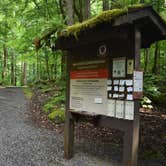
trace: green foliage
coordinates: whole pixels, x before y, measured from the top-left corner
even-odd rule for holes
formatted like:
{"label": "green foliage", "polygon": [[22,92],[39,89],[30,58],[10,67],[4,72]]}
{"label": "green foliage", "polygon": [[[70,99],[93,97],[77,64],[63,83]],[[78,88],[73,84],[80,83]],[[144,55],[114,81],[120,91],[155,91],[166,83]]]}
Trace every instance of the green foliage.
{"label": "green foliage", "polygon": [[158,75],[158,76],[151,74],[146,74],[144,77],[144,93],[145,93],[144,95],[151,99],[154,103],[159,104],[162,106],[165,106],[166,102],[165,104],[166,98],[166,86],[165,88],[166,80],[166,76],[164,75]]}
{"label": "green foliage", "polygon": [[43,109],[43,110],[45,113],[49,113],[53,111],[53,110],[59,108],[57,107],[64,108],[65,97],[62,95],[63,96],[58,96],[56,95],[48,99],[48,101],[44,104]]}
{"label": "green foliage", "polygon": [[31,99],[33,94],[32,89],[29,87],[23,87],[23,91],[25,95],[28,99]]}
{"label": "green foliage", "polygon": [[156,150],[157,151],[151,150],[147,150],[149,151],[145,151],[142,156],[143,159],[148,159],[155,160],[159,160],[164,159],[164,156],[162,151]]}
{"label": "green foliage", "polygon": [[146,109],[153,109],[152,102],[149,98],[144,96],[141,102],[142,107]]}
{"label": "green foliage", "polygon": [[55,110],[49,114],[48,117],[49,119],[56,123],[64,123],[65,119],[65,115],[64,110]]}

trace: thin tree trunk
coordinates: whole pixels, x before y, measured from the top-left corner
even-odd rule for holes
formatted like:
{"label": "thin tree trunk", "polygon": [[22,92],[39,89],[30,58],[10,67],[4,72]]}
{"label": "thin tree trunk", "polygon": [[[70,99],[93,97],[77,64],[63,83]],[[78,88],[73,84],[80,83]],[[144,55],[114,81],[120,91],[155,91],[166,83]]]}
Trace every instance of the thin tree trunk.
{"label": "thin tree trunk", "polygon": [[22,86],[26,85],[27,81],[27,64],[28,63],[24,62],[23,62],[22,66],[23,64],[22,69]]}
{"label": "thin tree trunk", "polygon": [[84,16],[84,20],[88,19],[90,16],[90,0],[85,0],[85,9],[84,14],[85,12]]}
{"label": "thin tree trunk", "polygon": [[15,83],[15,71],[14,66],[15,68],[14,64],[15,60],[14,59],[14,51],[12,51],[11,54],[11,85],[13,85],[14,87]]}
{"label": "thin tree trunk", "polygon": [[109,0],[103,0],[103,11],[109,10]]}
{"label": "thin tree trunk", "polygon": [[64,9],[65,0],[59,0],[59,4],[61,13],[62,15],[64,21],[66,17]]}
{"label": "thin tree trunk", "polygon": [[47,77],[50,81],[50,77],[49,64],[49,59],[46,49],[45,52],[45,59],[46,67]]}
{"label": "thin tree trunk", "polygon": [[152,71],[152,73],[157,74],[158,74],[158,64],[159,50],[159,44],[157,41],[155,44],[154,60],[153,64],[154,62],[153,66]]}
{"label": "thin tree trunk", "polygon": [[8,54],[7,49],[5,43],[3,46],[3,54],[4,52],[3,57],[4,55],[3,60],[3,64],[2,77],[2,81],[3,81],[6,75],[7,65],[7,60]]}
{"label": "thin tree trunk", "polygon": [[67,19],[67,25],[72,25],[73,23],[73,0],[66,0],[66,5]]}
{"label": "thin tree trunk", "polygon": [[41,79],[40,78],[39,64],[39,53],[37,49],[36,54],[36,68],[37,80]]}
{"label": "thin tree trunk", "polygon": [[14,66],[15,71],[14,69],[15,75],[15,79],[14,77],[15,81],[15,87],[17,84],[17,69],[16,60],[16,56],[15,59],[14,64],[15,68]]}
{"label": "thin tree trunk", "polygon": [[144,72],[147,73],[148,66],[149,60],[149,49],[148,48],[144,50]]}
{"label": "thin tree trunk", "polygon": [[[83,4],[82,0],[78,0],[80,1],[76,0],[73,0],[75,1],[73,2],[74,4],[73,5],[74,15],[75,13],[77,17],[79,22],[82,22],[83,20],[83,12],[82,7],[83,9],[82,4],[83,6],[82,2]],[[76,5],[76,2],[78,2],[79,5]]]}

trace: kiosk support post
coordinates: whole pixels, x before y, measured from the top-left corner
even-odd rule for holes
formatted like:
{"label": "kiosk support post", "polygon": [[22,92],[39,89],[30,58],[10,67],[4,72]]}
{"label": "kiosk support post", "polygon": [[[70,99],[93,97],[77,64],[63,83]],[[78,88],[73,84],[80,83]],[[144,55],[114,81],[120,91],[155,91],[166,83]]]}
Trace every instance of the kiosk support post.
{"label": "kiosk support post", "polygon": [[[131,126],[129,127],[125,133],[124,138],[123,158],[123,165],[126,166],[137,166],[138,149],[139,143],[139,123],[140,119],[139,115],[140,103],[138,99],[136,100],[134,100],[134,119]],[[136,70],[140,70],[140,57],[141,39],[141,34],[139,30],[135,28],[134,27],[133,40],[133,51],[135,59],[135,63],[134,68]]]}
{"label": "kiosk support post", "polygon": [[73,157],[74,141],[74,120],[71,113],[69,109],[69,102],[70,98],[69,100],[70,86],[70,80],[69,76],[70,78],[69,67],[69,57],[65,52],[66,70],[67,77],[66,84],[66,102],[65,119],[64,136],[64,155],[65,159],[71,159]]}
{"label": "kiosk support post", "polygon": [[65,159],[69,159],[73,157],[73,153],[74,141],[74,121],[71,116],[71,114],[69,110],[66,111],[65,125],[65,129],[64,133],[65,131],[64,142],[64,155]]}

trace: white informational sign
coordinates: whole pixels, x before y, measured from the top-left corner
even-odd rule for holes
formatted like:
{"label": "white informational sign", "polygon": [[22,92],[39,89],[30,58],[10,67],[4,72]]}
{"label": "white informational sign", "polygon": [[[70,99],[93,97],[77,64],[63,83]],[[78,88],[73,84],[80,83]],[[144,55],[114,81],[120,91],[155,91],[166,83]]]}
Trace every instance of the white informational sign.
{"label": "white informational sign", "polygon": [[134,120],[134,102],[132,101],[125,101],[125,119],[130,120]]}
{"label": "white informational sign", "polygon": [[89,70],[75,71],[70,73],[70,109],[72,109],[74,111],[81,111],[79,112],[85,111],[92,114],[99,114],[106,115],[107,113],[107,71],[105,70],[95,69],[97,70]]}
{"label": "white informational sign", "polygon": [[113,76],[114,78],[119,77],[125,77],[126,75],[126,60],[123,56],[122,58],[114,58],[113,61]]}
{"label": "white informational sign", "polygon": [[80,79],[82,80],[76,79],[72,79],[70,82],[70,109],[74,110],[75,111],[84,111],[92,113],[101,114],[106,114],[107,92],[107,79]]}
{"label": "white informational sign", "polygon": [[108,100],[107,109],[107,114],[108,116],[115,117],[115,100],[110,99]]}
{"label": "white informational sign", "polygon": [[123,120],[124,116],[124,101],[122,100],[116,100],[116,118],[122,118]]}
{"label": "white informational sign", "polygon": [[133,75],[134,83],[134,92],[142,92],[143,90],[143,72],[141,71],[134,71],[134,77]]}

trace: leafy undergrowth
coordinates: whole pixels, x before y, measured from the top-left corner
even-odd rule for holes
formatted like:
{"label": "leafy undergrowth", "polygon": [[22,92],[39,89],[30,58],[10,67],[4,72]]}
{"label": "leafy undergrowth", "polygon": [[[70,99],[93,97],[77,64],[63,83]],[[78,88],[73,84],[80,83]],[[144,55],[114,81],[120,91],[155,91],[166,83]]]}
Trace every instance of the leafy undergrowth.
{"label": "leafy undergrowth", "polygon": [[[166,125],[166,109],[157,107],[153,104],[153,109],[149,109],[148,106],[152,104],[146,97],[142,104],[147,105],[147,107],[140,109],[140,138],[139,153],[139,157],[144,160],[154,160],[158,162],[163,162],[166,158],[166,131],[165,133]],[[63,85],[61,84],[56,85],[55,83],[49,83],[45,84],[41,83],[36,85],[33,89],[34,93],[31,104],[32,117],[34,120],[35,124],[37,124],[41,127],[56,131],[63,133],[64,131],[64,102],[65,104],[64,95],[65,90]],[[87,140],[93,142],[110,143],[116,145],[122,149],[123,141],[123,133],[119,131],[110,128],[106,128],[98,127],[91,123],[87,122],[83,122],[79,123],[76,123],[75,132],[75,137],[79,140]]]}
{"label": "leafy undergrowth", "polygon": [[32,85],[34,94],[31,101],[31,108],[33,115],[33,117],[32,117],[41,127],[48,128],[53,130],[57,130],[56,126],[60,127],[59,126],[64,123],[65,115],[64,111],[65,97],[65,93],[64,83],[62,82],[58,83],[58,84],[53,81],[39,81]]}
{"label": "leafy undergrowth", "polygon": [[23,87],[23,92],[25,96],[29,99],[31,99],[33,94],[32,89],[29,87]]}

